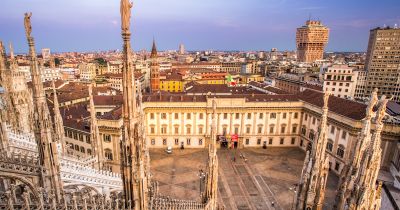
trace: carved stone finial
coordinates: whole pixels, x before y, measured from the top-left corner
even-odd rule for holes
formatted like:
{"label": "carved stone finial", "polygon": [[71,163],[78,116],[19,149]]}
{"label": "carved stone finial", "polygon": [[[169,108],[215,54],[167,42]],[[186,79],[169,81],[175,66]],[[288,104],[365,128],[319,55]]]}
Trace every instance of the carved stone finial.
{"label": "carved stone finial", "polygon": [[328,103],[329,97],[331,94],[331,92],[330,91],[326,91],[324,94],[323,98],[324,102],[323,108],[324,107],[325,108],[328,108]]}
{"label": "carved stone finial", "polygon": [[31,21],[30,19],[32,15],[31,11],[30,13],[25,13],[24,23],[26,35],[27,37],[31,37],[31,33],[32,29],[31,25]]}
{"label": "carved stone finial", "polygon": [[366,116],[367,118],[372,116],[373,112],[373,109],[374,107],[378,101],[378,95],[377,97],[378,90],[376,87],[372,92],[370,101],[366,109]]}
{"label": "carved stone finial", "polygon": [[129,31],[130,27],[130,26],[131,8],[133,7],[133,3],[128,0],[121,0],[120,8],[121,18],[121,27],[122,31],[127,32]]}

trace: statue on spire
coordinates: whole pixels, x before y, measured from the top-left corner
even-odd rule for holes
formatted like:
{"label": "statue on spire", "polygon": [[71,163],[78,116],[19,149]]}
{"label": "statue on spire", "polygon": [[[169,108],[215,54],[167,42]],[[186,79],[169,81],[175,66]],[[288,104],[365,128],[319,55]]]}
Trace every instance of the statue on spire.
{"label": "statue on spire", "polygon": [[31,37],[31,33],[32,29],[31,25],[31,21],[30,19],[32,15],[31,11],[30,13],[25,13],[24,23],[26,34],[27,37]]}
{"label": "statue on spire", "polygon": [[131,9],[133,7],[133,3],[128,0],[121,0],[120,8],[121,18],[121,27],[122,31],[129,31],[130,27]]}

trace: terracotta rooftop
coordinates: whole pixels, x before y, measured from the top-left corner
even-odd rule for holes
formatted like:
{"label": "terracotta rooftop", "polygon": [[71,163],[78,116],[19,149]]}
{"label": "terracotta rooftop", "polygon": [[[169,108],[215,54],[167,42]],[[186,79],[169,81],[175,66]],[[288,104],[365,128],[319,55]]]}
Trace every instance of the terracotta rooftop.
{"label": "terracotta rooftop", "polygon": [[121,118],[122,114],[122,106],[118,106],[120,107],[117,107],[109,112],[106,113],[101,116],[97,117],[100,119],[111,120],[119,120]]}
{"label": "terracotta rooftop", "polygon": [[108,105],[113,106],[118,106],[122,104],[123,103],[123,99],[122,95],[113,95],[109,96],[105,95],[106,96],[100,95],[96,95],[93,97],[94,103],[94,104],[98,106],[99,105],[103,105],[107,106]]}
{"label": "terracotta rooftop", "polygon": [[[330,96],[328,105],[329,111],[348,117],[355,120],[360,120],[364,118],[365,116],[366,105],[361,103],[333,96]],[[300,100],[322,108],[323,106],[323,93],[308,89],[304,91],[299,93],[298,95]]]}

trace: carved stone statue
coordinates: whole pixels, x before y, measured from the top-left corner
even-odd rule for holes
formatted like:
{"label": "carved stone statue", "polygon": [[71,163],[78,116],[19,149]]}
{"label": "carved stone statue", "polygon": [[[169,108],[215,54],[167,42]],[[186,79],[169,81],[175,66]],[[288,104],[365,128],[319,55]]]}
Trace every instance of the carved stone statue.
{"label": "carved stone statue", "polygon": [[31,33],[32,29],[31,25],[31,21],[30,19],[32,15],[32,13],[25,13],[24,23],[26,34],[27,37],[31,37]]}
{"label": "carved stone statue", "polygon": [[373,112],[373,109],[376,104],[378,100],[378,98],[377,94],[378,90],[375,88],[371,95],[371,99],[366,109],[366,117],[368,117],[372,116]]}
{"label": "carved stone statue", "polygon": [[124,31],[129,31],[130,26],[131,8],[133,7],[133,3],[128,1],[129,0],[121,0],[120,8],[121,18],[121,29]]}

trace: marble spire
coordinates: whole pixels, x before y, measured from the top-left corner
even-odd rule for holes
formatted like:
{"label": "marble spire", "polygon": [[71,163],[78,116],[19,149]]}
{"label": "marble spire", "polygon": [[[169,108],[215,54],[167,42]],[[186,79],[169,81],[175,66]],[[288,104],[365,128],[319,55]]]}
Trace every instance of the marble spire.
{"label": "marble spire", "polygon": [[25,27],[26,35],[29,47],[29,57],[31,65],[33,99],[34,109],[34,132],[36,141],[38,146],[39,158],[39,165],[45,169],[42,173],[42,178],[40,185],[50,193],[54,193],[56,200],[60,202],[63,186],[60,176],[60,169],[56,143],[53,138],[53,133],[54,131],[52,127],[51,117],[48,108],[45,94],[42,81],[41,72],[36,54],[34,40],[31,35],[32,29],[30,19],[33,13],[25,13],[24,23]]}
{"label": "marble spire", "polygon": [[324,103],[322,110],[322,117],[318,137],[315,142],[312,142],[313,146],[311,151],[307,151],[306,157],[304,162],[302,174],[297,195],[296,205],[296,209],[301,210],[311,209],[314,210],[322,210],[324,202],[326,185],[328,175],[329,163],[329,158],[325,152],[327,143],[327,131],[328,109],[328,103],[330,95],[331,95],[329,91],[324,93],[323,98]]}

